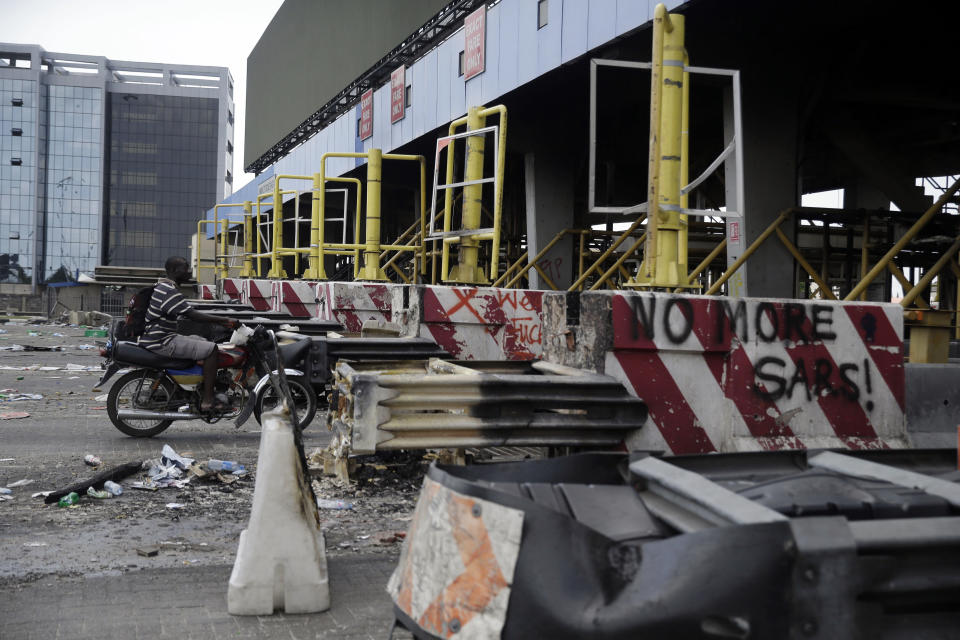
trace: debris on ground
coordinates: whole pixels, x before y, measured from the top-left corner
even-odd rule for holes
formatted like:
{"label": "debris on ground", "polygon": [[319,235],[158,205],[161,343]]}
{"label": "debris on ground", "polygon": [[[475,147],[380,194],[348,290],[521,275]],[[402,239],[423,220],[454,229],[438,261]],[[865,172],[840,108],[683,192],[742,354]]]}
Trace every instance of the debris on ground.
{"label": "debris on ground", "polygon": [[58,490],[52,492],[43,499],[47,505],[56,502],[62,497],[74,492],[86,492],[89,487],[94,486],[102,486],[105,481],[109,480],[118,481],[140,470],[142,465],[142,461],[133,461],[112,468],[104,471],[91,478]]}
{"label": "debris on ground", "polygon": [[30,413],[26,412],[0,412],[0,420],[5,420],[18,419],[30,417]]}
{"label": "debris on ground", "polygon": [[84,462],[89,466],[96,467],[102,464],[102,460],[98,457],[92,454],[86,454],[84,457]]}
{"label": "debris on ground", "polygon": [[26,400],[39,400],[43,399],[43,395],[39,394],[21,393],[16,390],[17,389],[0,389],[0,402],[8,402]]}

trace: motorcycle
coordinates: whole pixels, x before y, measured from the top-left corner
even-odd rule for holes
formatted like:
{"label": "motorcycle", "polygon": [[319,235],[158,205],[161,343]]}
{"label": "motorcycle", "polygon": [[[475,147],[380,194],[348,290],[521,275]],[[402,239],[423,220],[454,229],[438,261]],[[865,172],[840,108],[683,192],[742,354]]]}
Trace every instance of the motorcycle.
{"label": "motorcycle", "polygon": [[262,414],[279,405],[283,394],[288,393],[288,403],[296,417],[296,425],[302,430],[313,420],[317,409],[317,397],[307,377],[300,371],[284,367],[282,362],[300,362],[309,346],[309,339],[278,346],[273,332],[259,326],[253,329],[243,326],[234,335],[234,342],[218,345],[218,365],[214,393],[222,410],[201,411],[203,374],[196,361],[165,357],[142,347],[138,343],[116,340],[116,322],[111,329],[107,344],[100,350],[105,371],[96,388],[100,388],[117,372],[128,369],[111,387],[107,397],[106,409],[112,423],[120,432],[133,437],[152,437],[164,431],[176,420],[201,420],[212,424],[224,419],[234,419],[238,428],[253,414],[260,423]]}

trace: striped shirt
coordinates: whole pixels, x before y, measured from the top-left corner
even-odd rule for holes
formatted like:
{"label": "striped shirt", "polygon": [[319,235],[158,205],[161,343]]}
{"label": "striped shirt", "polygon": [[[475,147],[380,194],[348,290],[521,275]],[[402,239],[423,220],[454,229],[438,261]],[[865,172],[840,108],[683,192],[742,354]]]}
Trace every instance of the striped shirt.
{"label": "striped shirt", "polygon": [[148,349],[155,350],[168,341],[172,336],[177,334],[177,319],[190,310],[190,305],[182,295],[173,281],[167,278],[161,278],[155,288],[145,316],[145,327],[143,335],[139,338],[139,345]]}

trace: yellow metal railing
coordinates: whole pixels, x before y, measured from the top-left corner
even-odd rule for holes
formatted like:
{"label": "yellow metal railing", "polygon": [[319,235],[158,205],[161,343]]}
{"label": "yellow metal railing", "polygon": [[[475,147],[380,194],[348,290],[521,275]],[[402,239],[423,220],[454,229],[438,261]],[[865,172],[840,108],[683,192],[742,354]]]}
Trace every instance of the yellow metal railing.
{"label": "yellow metal railing", "polygon": [[[486,284],[498,278],[502,214],[504,169],[505,165],[507,125],[506,106],[498,105],[488,108],[470,107],[467,115],[450,123],[445,146],[438,146],[437,162],[442,148],[447,150],[444,190],[444,212],[452,211],[454,188],[463,188],[463,202],[460,231],[452,231],[453,216],[448,214],[444,219],[443,232],[438,239],[435,235],[430,241],[441,240],[441,281],[471,284]],[[494,115],[499,116],[496,145],[496,167],[494,179],[494,204],[492,229],[481,231],[483,183],[491,181],[483,178],[485,148],[486,118]],[[466,137],[466,165],[463,183],[455,183],[453,143],[459,137]],[[479,265],[480,241],[491,241],[489,277]],[[459,243],[459,257],[456,265],[450,266],[450,246]],[[459,134],[455,131],[466,124],[466,132]],[[425,247],[422,256],[425,265],[426,251]]]}
{"label": "yellow metal railing", "polygon": [[[382,162],[386,160],[415,161],[420,163],[421,184],[420,205],[420,227],[424,226],[426,217],[425,200],[426,170],[424,156],[399,154],[383,154],[380,149],[375,148],[363,153],[325,153],[321,158],[320,172],[314,175],[316,204],[313,210],[311,229],[311,245],[303,251],[309,253],[309,266],[303,277],[313,279],[326,279],[323,261],[325,255],[347,254],[355,257],[355,277],[366,280],[387,280],[386,274],[380,266],[380,259],[383,251],[420,251],[422,256],[422,245],[381,244],[380,238]],[[365,242],[360,243],[358,234],[354,243],[325,243],[325,183],[342,179],[326,176],[326,162],[328,158],[363,158],[367,160],[367,195],[365,223]],[[363,252],[363,268],[358,270],[359,252]],[[359,230],[359,214],[356,226]]]}

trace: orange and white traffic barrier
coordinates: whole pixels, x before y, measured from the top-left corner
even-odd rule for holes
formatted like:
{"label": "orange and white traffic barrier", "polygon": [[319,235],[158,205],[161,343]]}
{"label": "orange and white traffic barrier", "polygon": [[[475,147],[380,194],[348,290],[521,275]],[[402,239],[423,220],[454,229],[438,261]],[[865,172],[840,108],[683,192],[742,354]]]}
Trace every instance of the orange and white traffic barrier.
{"label": "orange and white traffic barrier", "polygon": [[427,477],[402,549],[400,560],[386,587],[396,606],[422,629],[436,636],[461,640],[499,638],[504,625],[522,536],[524,512],[492,502],[458,493]]}

